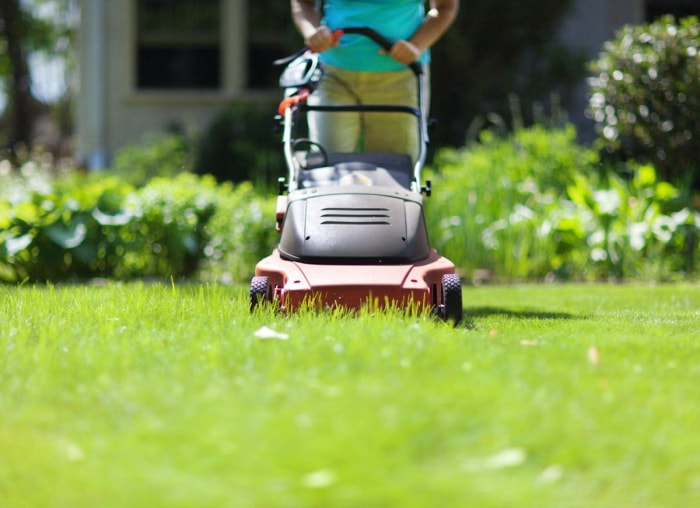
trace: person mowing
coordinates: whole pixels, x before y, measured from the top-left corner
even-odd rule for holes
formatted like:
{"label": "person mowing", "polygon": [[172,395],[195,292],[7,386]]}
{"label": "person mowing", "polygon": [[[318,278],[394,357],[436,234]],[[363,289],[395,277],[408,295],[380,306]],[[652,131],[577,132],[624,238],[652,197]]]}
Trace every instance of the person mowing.
{"label": "person mowing", "polygon": [[[427,13],[424,0],[324,0],[322,10],[316,0],[291,0],[292,17],[296,27],[304,39],[307,48],[317,53],[325,71],[324,79],[308,100],[309,105],[326,105],[347,104],[368,105],[379,104],[419,106],[414,72],[406,67],[415,61],[422,62],[426,108],[429,101],[429,79],[430,47],[438,41],[452,24],[458,12],[459,0],[430,0]],[[398,113],[341,112],[343,113],[309,113],[309,136],[329,152],[346,153],[359,151],[374,152],[388,152],[408,154],[415,160],[419,151],[415,119]],[[394,43],[389,52],[380,49],[373,41],[361,36],[349,34],[337,40],[332,31],[347,27],[370,27]]]}

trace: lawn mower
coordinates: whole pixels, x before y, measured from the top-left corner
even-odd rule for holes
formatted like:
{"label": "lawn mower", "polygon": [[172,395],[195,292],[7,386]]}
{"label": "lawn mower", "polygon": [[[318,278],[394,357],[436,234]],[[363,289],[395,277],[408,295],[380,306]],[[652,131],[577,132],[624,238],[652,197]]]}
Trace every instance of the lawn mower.
{"label": "lawn mower", "polygon": [[[415,74],[418,90],[418,105],[309,105],[306,100],[324,76],[317,55],[304,50],[283,61],[287,65],[279,80],[286,92],[278,110],[287,176],[280,178],[275,220],[281,239],[270,255],[257,263],[250,287],[250,311],[268,301],[287,313],[305,306],[357,309],[367,305],[429,310],[444,320],[458,323],[462,317],[462,293],[461,280],[452,262],[441,256],[430,246],[424,216],[423,197],[431,194],[431,183],[422,184],[422,171],[426,157],[428,137],[427,121],[424,115],[423,69],[419,61],[409,65]],[[415,116],[420,149],[415,161],[409,154],[382,152],[328,153],[317,141],[299,136],[309,111],[322,113],[337,112],[401,113]],[[337,30],[334,35],[356,34],[370,38],[388,52],[392,43],[374,30],[360,27]]]}

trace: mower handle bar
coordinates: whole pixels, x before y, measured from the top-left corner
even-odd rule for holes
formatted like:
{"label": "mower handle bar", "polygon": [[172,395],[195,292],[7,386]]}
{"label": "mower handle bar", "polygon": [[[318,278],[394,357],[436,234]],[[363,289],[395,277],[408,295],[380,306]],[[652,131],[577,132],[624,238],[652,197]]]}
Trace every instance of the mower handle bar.
{"label": "mower handle bar", "polygon": [[[366,27],[349,27],[338,29],[333,31],[333,35],[336,41],[340,39],[345,34],[355,34],[362,35],[372,40],[388,53],[391,51],[393,44],[390,40],[372,28]],[[289,56],[272,61],[274,65],[286,65],[309,50],[307,48],[303,48]],[[423,67],[420,61],[414,61],[407,66],[416,74],[414,75],[419,76],[423,74]]]}
{"label": "mower handle bar", "polygon": [[416,108],[406,105],[384,105],[380,104],[374,105],[337,104],[329,105],[312,105],[306,104],[304,108],[308,111],[331,112],[372,112],[401,113],[407,113],[419,118],[421,114],[418,108]]}
{"label": "mower handle bar", "polygon": [[[423,72],[423,64],[419,61],[415,61],[406,66],[413,71],[418,83],[418,108],[397,105],[393,106],[373,105],[365,106],[343,105],[325,106],[321,105],[313,106],[306,105],[307,109],[319,111],[351,111],[400,112],[413,114],[419,121],[420,148],[417,160],[414,165],[414,189],[422,193],[421,180],[421,172],[426,156],[426,143],[428,139],[427,125],[423,114],[424,100],[422,80]],[[294,106],[305,103],[311,90],[303,87],[298,93],[284,99],[279,105],[279,114],[284,120],[284,127],[283,138],[285,145],[285,154],[290,170],[289,181],[291,185],[294,180],[294,174],[290,142],[292,135],[292,124],[291,117]],[[333,30],[333,36],[337,41],[345,34],[353,34],[362,35],[372,40],[388,53],[394,45],[391,41],[372,28],[366,27],[349,27]],[[289,57],[274,61],[275,66],[288,63],[308,50],[308,47],[303,49]]]}
{"label": "mower handle bar", "polygon": [[[372,40],[388,53],[393,46],[393,43],[387,38],[372,28],[366,27],[349,27],[335,30],[333,34],[337,41],[343,34],[357,34],[362,35]],[[423,71],[423,67],[420,61],[414,61],[407,66],[413,71],[416,76],[422,75]]]}

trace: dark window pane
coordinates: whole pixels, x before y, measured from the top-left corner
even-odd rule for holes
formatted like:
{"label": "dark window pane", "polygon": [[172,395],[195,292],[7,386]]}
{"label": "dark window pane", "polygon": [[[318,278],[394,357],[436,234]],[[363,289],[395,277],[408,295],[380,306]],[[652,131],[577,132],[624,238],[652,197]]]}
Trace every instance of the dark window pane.
{"label": "dark window pane", "polygon": [[220,5],[220,0],[138,0],[138,33],[165,33],[169,34],[178,33],[185,33],[189,34],[200,32],[210,34],[218,34],[219,29]]}
{"label": "dark window pane", "polygon": [[274,0],[248,0],[248,26],[255,28],[249,30],[249,35],[247,56],[248,62],[248,72],[246,84],[248,88],[274,88],[278,86],[278,79],[283,68],[273,66],[272,61],[290,54],[302,46],[303,40],[296,30],[291,19],[291,13],[288,1]]}
{"label": "dark window pane", "polygon": [[219,32],[220,0],[137,0],[138,11],[137,70],[137,87],[144,89],[215,89],[221,87],[221,48]]}
{"label": "dark window pane", "polygon": [[138,58],[138,87],[144,89],[215,89],[219,87],[220,81],[220,57],[218,48],[179,48],[167,46],[163,47],[143,47],[139,49]]}
{"label": "dark window pane", "polygon": [[646,0],[646,17],[647,21],[651,22],[666,14],[672,15],[678,19],[689,16],[695,16],[700,17],[700,1],[696,0]]}

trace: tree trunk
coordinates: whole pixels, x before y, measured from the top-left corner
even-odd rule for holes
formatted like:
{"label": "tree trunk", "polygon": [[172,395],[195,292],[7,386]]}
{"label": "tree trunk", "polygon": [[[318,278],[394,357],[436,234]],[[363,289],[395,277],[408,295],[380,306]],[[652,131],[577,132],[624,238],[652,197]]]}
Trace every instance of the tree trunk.
{"label": "tree trunk", "polygon": [[24,45],[27,39],[26,27],[22,20],[22,14],[20,8],[20,0],[0,0],[0,19],[4,33],[10,65],[10,73],[8,85],[8,112],[10,116],[10,133],[9,138],[10,148],[13,153],[20,143],[29,146],[31,139],[33,99],[30,88],[30,73],[27,61],[27,55]]}

